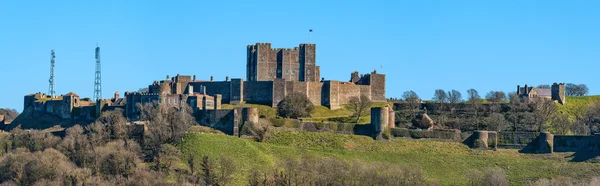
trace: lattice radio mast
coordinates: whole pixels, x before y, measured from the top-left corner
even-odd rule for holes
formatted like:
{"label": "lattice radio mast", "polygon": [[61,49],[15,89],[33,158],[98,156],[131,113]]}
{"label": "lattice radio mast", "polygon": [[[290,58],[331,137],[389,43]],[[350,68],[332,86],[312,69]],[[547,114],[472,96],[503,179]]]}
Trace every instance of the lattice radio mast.
{"label": "lattice radio mast", "polygon": [[54,85],[55,78],[54,74],[55,62],[55,54],[54,50],[51,50],[51,66],[50,73],[49,86],[49,90],[48,94],[52,97],[56,96],[55,95],[55,83]]}
{"label": "lattice radio mast", "polygon": [[101,77],[101,66],[100,51],[100,47],[97,46],[95,50],[96,67],[95,76],[94,95],[94,101],[96,101],[100,99],[102,99]]}

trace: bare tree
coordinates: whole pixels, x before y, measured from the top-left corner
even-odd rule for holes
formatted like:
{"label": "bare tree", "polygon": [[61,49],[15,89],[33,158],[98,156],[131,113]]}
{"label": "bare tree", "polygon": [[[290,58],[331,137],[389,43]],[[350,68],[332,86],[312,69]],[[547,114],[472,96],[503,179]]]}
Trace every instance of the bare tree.
{"label": "bare tree", "polygon": [[502,91],[491,91],[486,95],[486,99],[490,102],[494,104],[496,104],[500,103],[505,100],[506,100],[506,94]]}
{"label": "bare tree", "polygon": [[236,166],[232,158],[228,157],[230,156],[221,155],[220,159],[219,160],[219,165],[217,175],[218,179],[217,177],[218,184],[216,185],[228,185],[233,179],[233,174],[234,174],[236,170]]}
{"label": "bare tree", "polygon": [[536,129],[539,133],[540,132],[546,129],[548,121],[552,118],[556,112],[557,109],[553,101],[552,101],[548,99],[541,98],[537,98],[531,105],[535,117],[536,123]]}
{"label": "bare tree", "polygon": [[451,114],[453,115],[455,114],[455,110],[457,106],[458,103],[462,102],[462,95],[459,91],[455,90],[450,90],[452,91],[448,91],[448,96],[447,100],[449,104],[451,110]]}
{"label": "bare tree", "polygon": [[345,105],[346,109],[350,110],[353,114],[354,117],[356,117],[356,123],[360,122],[361,117],[367,115],[372,104],[372,102],[368,96],[364,95],[360,95],[360,97],[351,97],[349,100],[348,104]]}
{"label": "bare tree", "polygon": [[253,122],[244,122],[241,132],[243,134],[253,136],[255,140],[259,142],[263,142],[270,134],[270,129],[269,125],[270,125],[267,121],[263,120],[259,120],[257,123]]}
{"label": "bare tree", "polygon": [[216,169],[216,165],[215,161],[207,156],[204,156],[202,159],[201,165],[203,176],[203,183],[206,185],[211,185],[215,184],[217,180]]}
{"label": "bare tree", "polygon": [[160,148],[162,144],[174,142],[182,139],[185,132],[191,126],[196,124],[195,119],[192,115],[192,109],[187,104],[183,104],[180,108],[172,107],[162,104],[154,103],[142,104],[137,105],[141,113],[141,119],[149,122],[147,125],[148,129],[144,137],[142,145],[145,149],[149,150],[149,154],[146,154],[146,160],[150,161],[159,154]]}
{"label": "bare tree", "polygon": [[128,137],[129,131],[129,127],[125,126],[127,125],[127,119],[126,119],[123,114],[125,112],[121,109],[117,109],[115,110],[107,111],[102,113],[95,121],[105,125],[106,125],[112,139],[125,139]]}
{"label": "bare tree", "polygon": [[509,103],[512,104],[517,104],[521,103],[521,100],[519,95],[515,92],[510,92],[508,95],[509,99]]}
{"label": "bare tree", "polygon": [[442,104],[446,102],[448,100],[448,96],[446,92],[445,91],[441,89],[436,89],[434,95],[433,100],[437,102]]}
{"label": "bare tree", "polygon": [[572,125],[573,127],[573,122],[569,120],[568,116],[564,114],[556,114],[551,120],[551,126],[554,130],[556,135],[566,135],[570,132]]}
{"label": "bare tree", "polygon": [[402,94],[402,98],[407,102],[413,102],[417,103],[420,102],[419,95],[418,97],[417,93],[411,90],[410,91],[406,91]]}
{"label": "bare tree", "polygon": [[468,91],[467,89],[468,98],[468,102],[472,104],[476,102],[479,102],[481,98],[477,90],[473,89],[469,89]]}
{"label": "bare tree", "polygon": [[449,91],[447,95],[448,95],[448,103],[453,104],[459,103],[462,102],[462,95],[459,91],[455,90],[450,90],[452,91]]}
{"label": "bare tree", "polygon": [[154,159],[155,164],[156,162],[155,169],[158,171],[162,171],[167,173],[168,175],[173,169],[174,165],[175,165],[181,161],[179,157],[181,156],[181,152],[174,146],[169,144],[164,144],[160,146],[160,150],[158,155]]}
{"label": "bare tree", "polygon": [[568,96],[584,96],[588,94],[589,90],[587,86],[588,85],[582,84],[577,85],[572,83],[567,83],[565,86],[565,95]]}
{"label": "bare tree", "polygon": [[491,113],[489,117],[485,118],[485,122],[488,126],[488,130],[498,131],[499,132],[504,130],[507,128],[508,124],[505,119],[504,115],[503,115],[499,113]]}
{"label": "bare tree", "polygon": [[411,115],[415,115],[415,114],[420,107],[420,99],[418,95],[414,91],[410,90],[411,91],[405,91],[402,96],[402,97],[408,105],[409,106]]}

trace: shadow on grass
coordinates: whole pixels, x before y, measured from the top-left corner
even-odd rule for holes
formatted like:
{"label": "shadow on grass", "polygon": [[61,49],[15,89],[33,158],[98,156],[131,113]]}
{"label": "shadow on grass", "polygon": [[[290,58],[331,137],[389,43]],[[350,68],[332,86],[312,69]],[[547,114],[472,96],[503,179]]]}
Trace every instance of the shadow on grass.
{"label": "shadow on grass", "polygon": [[592,162],[599,163],[600,161],[600,159],[596,158],[600,155],[600,152],[588,151],[578,151],[573,154],[565,158],[573,158],[569,161],[572,162]]}

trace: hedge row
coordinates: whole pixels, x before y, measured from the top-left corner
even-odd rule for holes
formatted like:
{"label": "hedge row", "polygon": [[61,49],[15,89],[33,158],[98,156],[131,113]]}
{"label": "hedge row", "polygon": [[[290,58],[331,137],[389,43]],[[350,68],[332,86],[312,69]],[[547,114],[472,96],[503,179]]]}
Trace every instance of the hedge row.
{"label": "hedge row", "polygon": [[346,123],[341,123],[319,122],[304,122],[297,120],[277,118],[270,118],[269,121],[272,126],[276,127],[295,128],[306,131],[310,131],[314,132],[321,131],[329,131],[342,133],[349,134],[354,134],[354,128],[356,124]]}
{"label": "hedge row", "polygon": [[528,144],[538,137],[540,133],[532,132],[499,132],[498,135],[498,144],[501,145],[512,145],[517,144],[524,145]]}
{"label": "hedge row", "polygon": [[452,140],[461,139],[461,137],[459,133],[448,131],[436,131],[418,130],[414,130],[403,128],[392,128],[391,131],[391,135],[394,137],[409,137],[417,139],[425,138],[442,139],[450,139]]}

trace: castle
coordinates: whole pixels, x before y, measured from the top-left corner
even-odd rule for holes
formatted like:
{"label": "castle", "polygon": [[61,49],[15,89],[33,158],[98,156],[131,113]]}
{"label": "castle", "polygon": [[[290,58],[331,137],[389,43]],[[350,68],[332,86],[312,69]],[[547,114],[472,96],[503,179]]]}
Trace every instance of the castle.
{"label": "castle", "polygon": [[348,103],[351,97],[367,96],[374,102],[386,102],[385,91],[385,74],[376,74],[376,70],[367,74],[359,75],[358,72],[353,72],[349,81],[324,80],[320,78],[320,67],[316,65],[316,44],[303,44],[293,49],[272,49],[270,43],[258,43],[247,47],[247,80],[239,78],[228,78],[224,81],[216,81],[212,78],[207,81],[194,79],[190,80],[190,76],[177,76],[174,83],[179,85],[175,88],[177,92],[185,92],[186,87],[191,87],[195,90],[205,90],[207,95],[222,95],[222,102],[229,104],[239,104],[248,103],[268,105],[274,107],[289,94],[298,93],[306,95],[314,105],[322,105],[335,110]]}
{"label": "castle", "polygon": [[[41,93],[30,94],[24,97],[24,112],[34,116],[47,116],[68,123],[89,123],[94,121],[102,111],[118,109],[123,109],[128,119],[134,121],[139,119],[139,110],[136,105],[154,102],[174,107],[179,107],[186,103],[199,115],[209,119],[208,123],[231,111],[220,110],[222,104],[241,104],[248,103],[268,105],[274,107],[289,94],[298,93],[306,95],[314,105],[322,105],[334,110],[349,102],[350,98],[365,95],[374,102],[386,102],[385,91],[385,74],[376,74],[376,71],[361,75],[357,72],[352,72],[349,81],[324,80],[320,78],[320,67],[316,65],[316,44],[302,44],[292,49],[271,48],[271,43],[258,43],[247,47],[246,80],[239,78],[232,78],[226,77],[224,81],[215,81],[211,75],[210,80],[197,80],[195,75],[191,76],[179,75],[154,82],[148,86],[148,92],[126,92],[123,98],[117,91],[113,98],[94,101],[89,98],[80,98],[75,92],[59,96],[52,96]],[[19,119],[17,123],[27,123]],[[240,110],[239,114],[246,111]]]}
{"label": "castle", "polygon": [[566,104],[565,95],[565,84],[563,83],[553,83],[550,88],[537,88],[529,86],[526,83],[524,87],[517,86],[517,94],[521,99],[522,100],[527,101],[525,100],[531,101],[535,100],[537,98],[550,99],[559,103],[563,105]]}

